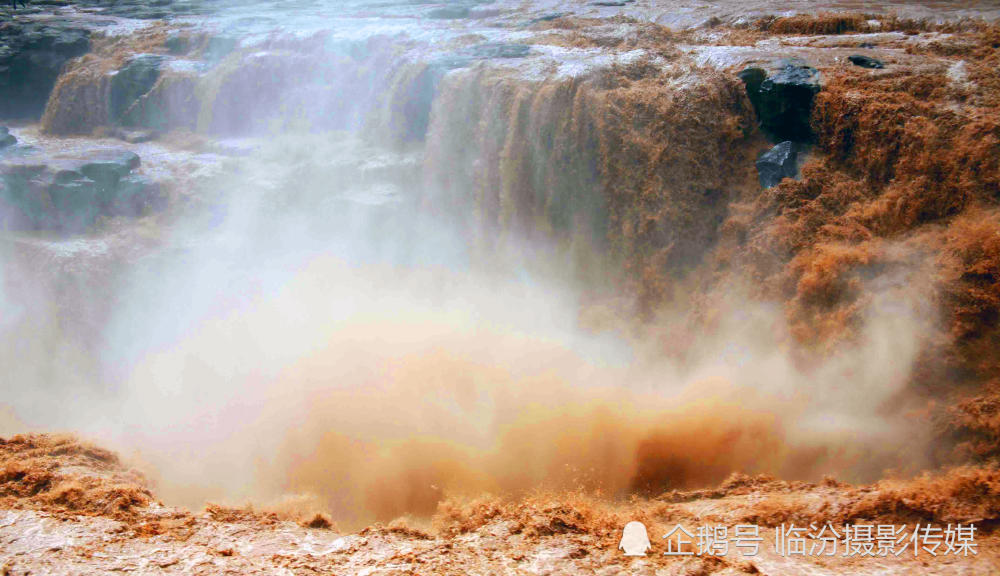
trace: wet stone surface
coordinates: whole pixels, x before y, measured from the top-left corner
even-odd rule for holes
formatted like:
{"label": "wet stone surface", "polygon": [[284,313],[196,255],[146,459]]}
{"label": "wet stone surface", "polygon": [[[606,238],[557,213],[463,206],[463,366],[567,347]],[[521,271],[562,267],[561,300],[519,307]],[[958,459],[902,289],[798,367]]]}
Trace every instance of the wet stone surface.
{"label": "wet stone surface", "polygon": [[769,188],[777,185],[785,178],[796,178],[798,174],[798,158],[800,146],[790,141],[785,141],[775,146],[763,154],[756,162],[760,184],[762,188]]}
{"label": "wet stone surface", "polygon": [[141,122],[133,108],[137,100],[149,92],[159,77],[164,58],[163,56],[151,54],[142,54],[131,58],[126,65],[115,73],[111,81],[110,108],[111,121],[127,125],[133,125]]}
{"label": "wet stone surface", "polygon": [[800,142],[811,142],[814,137],[810,124],[814,100],[821,88],[819,71],[798,59],[783,59],[777,63],[778,70],[770,74],[762,68],[747,68],[738,75],[745,83],[748,95],[757,113],[762,129],[776,139]]}
{"label": "wet stone surface", "polygon": [[10,134],[8,128],[0,126],[0,149],[6,148],[15,145],[17,142],[17,138]]}
{"label": "wet stone surface", "polygon": [[0,181],[3,185],[0,195],[4,228],[16,230],[47,230],[68,233],[80,233],[92,227],[100,216],[138,217],[149,211],[162,209],[165,201],[156,182],[134,171],[140,166],[140,156],[127,150],[102,149],[71,156],[48,157],[38,149],[26,148],[0,158]]}
{"label": "wet stone surface", "polygon": [[881,69],[885,67],[884,63],[880,60],[869,56],[861,55],[852,55],[847,58],[851,63],[862,68],[877,69]]}
{"label": "wet stone surface", "polygon": [[51,91],[68,60],[90,51],[90,30],[62,23],[45,24],[38,22],[9,21],[0,23],[0,118],[39,117],[44,108],[47,96]]}

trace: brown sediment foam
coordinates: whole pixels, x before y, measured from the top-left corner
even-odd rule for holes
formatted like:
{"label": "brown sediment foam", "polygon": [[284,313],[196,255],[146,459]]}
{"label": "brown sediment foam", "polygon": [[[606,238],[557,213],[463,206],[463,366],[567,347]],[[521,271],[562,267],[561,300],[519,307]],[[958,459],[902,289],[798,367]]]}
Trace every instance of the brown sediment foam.
{"label": "brown sediment foam", "polygon": [[997,112],[997,28],[980,26],[923,48],[944,59],[874,74],[851,67],[825,70],[825,86],[817,97],[813,125],[819,140],[800,181],[788,181],[735,205],[723,227],[723,241],[714,255],[727,272],[754,278],[765,297],[784,300],[788,323],[796,339],[824,355],[856,337],[880,292],[874,286],[896,285],[895,290],[926,291],[926,314],[931,323],[921,334],[923,349],[901,403],[927,402],[944,445],[959,448],[954,454],[945,447],[936,458],[995,457],[990,438],[995,438],[992,410],[993,387],[985,385],[996,377],[1000,292],[996,235],[1000,194],[1000,116]]}
{"label": "brown sediment foam", "polygon": [[951,20],[942,22],[925,19],[902,18],[893,14],[868,14],[849,12],[822,12],[818,14],[799,14],[781,17],[771,16],[760,19],[753,24],[756,29],[770,34],[797,35],[836,35],[853,33],[904,32],[913,34],[930,31],[945,32],[967,32],[981,29],[987,25],[981,20],[969,19]]}
{"label": "brown sediment foam", "polygon": [[[573,17],[566,17],[534,24],[531,30],[538,31],[537,35],[531,38],[532,44],[544,44],[583,49],[594,48],[623,51],[640,49],[648,54],[672,59],[678,55],[676,44],[678,40],[687,37],[684,32],[679,33],[654,23],[622,16],[618,16],[610,19]],[[620,27],[627,27],[630,32],[622,35]]]}
{"label": "brown sediment foam", "polygon": [[[651,309],[666,298],[670,283],[666,278],[694,267],[712,246],[729,200],[753,185],[752,158],[759,145],[749,104],[740,82],[714,71],[666,66],[643,60],[583,79],[561,79],[533,82],[479,69],[447,79],[435,107],[428,156],[431,187],[455,201],[440,203],[474,210],[480,228],[488,236],[509,231],[530,235],[546,233],[599,247],[607,243],[614,258],[625,265],[629,278],[638,283],[643,308]],[[460,197],[468,189],[472,197]]]}
{"label": "brown sediment foam", "polygon": [[90,54],[71,65],[71,69],[61,75],[53,90],[42,118],[42,129],[51,134],[89,134],[99,127],[109,125],[108,104],[110,100],[110,78],[108,74],[112,69],[107,61],[97,59]]}
{"label": "brown sediment foam", "polygon": [[433,522],[439,534],[450,537],[474,532],[488,525],[505,522],[512,533],[538,539],[560,534],[584,533],[596,537],[601,544],[616,548],[624,523],[634,520],[643,522],[651,534],[664,534],[675,524],[691,525],[752,523],[764,528],[793,523],[799,526],[881,523],[901,525],[975,523],[982,534],[989,534],[1000,513],[1000,477],[996,468],[959,468],[945,473],[929,474],[910,480],[886,480],[870,486],[854,486],[829,482],[818,484],[779,481],[768,477],[743,477],[737,486],[728,481],[715,489],[692,492],[673,492],[656,499],[614,503],[579,492],[540,492],[521,499],[511,500],[493,497],[470,499],[452,498],[442,503]]}
{"label": "brown sediment foam", "polygon": [[[844,451],[822,450],[786,431],[795,407],[780,413],[775,400],[723,384],[694,382],[686,398],[624,390],[634,375],[612,371],[593,375],[594,382],[570,380],[580,360],[568,352],[537,342],[521,342],[480,333],[434,344],[434,352],[410,353],[381,337],[376,351],[360,340],[347,352],[341,343],[298,364],[275,385],[282,395],[269,403],[269,418],[245,434],[254,437],[266,430],[287,430],[286,439],[271,456],[264,451],[259,471],[260,494],[309,493],[345,527],[407,515],[430,516],[446,498],[496,494],[517,499],[542,488],[556,492],[578,491],[613,498],[711,485],[722,481],[734,470],[777,473],[790,477],[815,477],[832,470],[847,470],[857,462],[849,447],[863,437],[832,439]],[[407,327],[385,325],[375,331],[401,335]],[[507,371],[515,357],[523,375]],[[309,390],[306,410],[294,408]],[[360,335],[344,327],[344,335],[353,340]],[[547,367],[539,373],[533,367],[540,362]]]}
{"label": "brown sediment foam", "polygon": [[[168,57],[153,85],[124,111],[129,123],[159,130],[185,129],[213,135],[246,135],[281,126],[293,129],[353,130],[371,124],[384,140],[410,141],[422,138],[436,78],[427,64],[413,64],[399,56],[403,49],[389,38],[376,37],[357,47],[354,54],[332,53],[326,48],[327,36],[321,33],[295,38],[277,35],[250,49],[234,45],[231,52],[211,54],[214,39],[210,33],[194,33],[186,35],[186,56],[167,56],[165,41],[170,29],[163,24],[121,37],[99,38],[91,53],[69,64],[57,83],[42,119],[43,130],[54,135],[88,134],[122,120],[110,117],[112,75],[132,57],[141,54],[158,54]],[[301,93],[313,90],[307,102]]]}
{"label": "brown sediment foam", "polygon": [[[752,172],[753,153],[763,146],[740,82],[711,70],[658,68],[646,60],[587,78],[532,81],[480,68],[448,76],[433,111],[427,163],[432,185],[453,202],[432,201],[478,219],[484,243],[514,231],[609,245],[634,282],[644,309],[661,312],[686,271],[711,286],[729,288],[747,276],[761,298],[782,303],[793,339],[774,344],[778,355],[809,349],[812,367],[834,356],[843,372],[814,379],[807,370],[786,385],[815,399],[822,417],[848,420],[837,433],[799,444],[784,428],[795,421],[773,397],[754,401],[733,395],[743,404],[614,398],[575,379],[570,369],[580,358],[536,343],[512,345],[497,335],[461,332],[460,343],[445,338],[433,351],[396,348],[387,336],[415,329],[421,342],[455,327],[373,321],[363,326],[345,326],[325,351],[278,378],[280,394],[269,406],[273,421],[245,434],[254,438],[291,429],[282,446],[261,456],[261,494],[315,493],[339,522],[361,522],[409,513],[426,515],[451,494],[524,494],[540,486],[562,491],[579,487],[615,495],[702,486],[720,481],[733,469],[809,478],[835,470],[870,478],[887,465],[925,465],[923,439],[909,433],[952,400],[942,391],[955,381],[951,368],[969,366],[969,356],[922,355],[911,378],[908,354],[865,356],[863,332],[872,309],[902,294],[932,308],[926,323],[883,324],[892,340],[935,339],[938,304],[945,326],[954,316],[938,296],[944,263],[956,278],[976,284],[964,320],[978,323],[974,311],[991,302],[991,286],[969,274],[989,240],[989,224],[971,225],[990,213],[995,169],[988,110],[954,108],[942,65],[926,81],[926,71],[829,71],[829,85],[818,101],[815,123],[820,140],[802,179],[760,192]],[[693,346],[691,333],[730,334],[712,327],[749,305],[721,306],[710,289],[693,300],[698,306],[679,346]],[[907,410],[890,443],[880,448],[866,434],[875,426],[895,427]],[[948,229],[960,236],[968,226],[980,231],[942,251]],[[594,379],[602,386],[622,385],[628,375],[610,373]],[[778,370],[770,363],[753,384],[767,385]],[[314,283],[328,287],[346,280],[335,273]],[[976,88],[963,88],[966,102],[977,103]],[[843,390],[847,406],[826,406]],[[204,347],[232,346],[229,329],[221,341]],[[850,422],[860,411],[876,422]],[[898,363],[890,373],[865,370]],[[516,378],[499,367],[524,368]],[[887,316],[923,315],[920,308]],[[257,445],[233,447],[257,455]],[[891,464],[878,449],[898,454]],[[895,379],[910,385],[894,391]],[[711,248],[721,229],[723,243]],[[941,148],[957,154],[933,156]]]}
{"label": "brown sediment foam", "polygon": [[[880,521],[901,524],[932,523],[980,523],[985,531],[1000,517],[1000,472],[994,467],[957,467],[944,472],[927,473],[909,480],[886,479],[871,486],[855,486],[837,484],[817,485],[774,481],[755,491],[764,497],[750,505],[743,503],[728,508],[739,520],[771,526],[789,522],[802,525],[831,523],[835,525]],[[723,490],[714,496],[721,499],[730,496],[730,492]]]}
{"label": "brown sediment foam", "polygon": [[109,125],[110,90],[111,78],[110,73],[119,68],[133,55],[161,50],[168,30],[163,26],[153,26],[133,34],[120,37],[99,37],[94,40],[91,52],[67,64],[51,94],[41,121],[42,129],[49,134],[68,135],[91,134],[95,129]]}
{"label": "brown sediment foam", "polygon": [[[908,287],[914,273],[928,279],[940,309],[942,329],[926,335],[943,353],[923,356],[906,397],[926,395],[956,406],[951,422],[958,446],[975,457],[995,456],[995,390],[980,384],[996,373],[998,291],[997,252],[998,137],[995,28],[977,35],[978,48],[970,52],[942,45],[931,50],[954,64],[968,56],[968,82],[955,81],[948,67],[892,70],[877,74],[851,69],[828,70],[814,120],[819,145],[800,182],[789,181],[760,193],[752,171],[754,153],[763,146],[740,82],[719,72],[640,61],[585,78],[530,81],[479,68],[449,77],[435,106],[428,164],[433,186],[452,196],[475,191],[454,204],[463,219],[474,213],[487,244],[495,234],[550,235],[586,246],[580,253],[590,255],[605,243],[625,269],[647,317],[671,300],[679,278],[693,269],[723,286],[733,277],[750,277],[763,297],[783,302],[793,337],[821,358],[855,340],[887,271],[902,270]],[[781,454],[787,443],[767,414],[725,406],[667,407],[646,417],[601,397],[573,396],[562,382],[516,381],[490,367],[432,355],[412,360],[417,373],[450,381],[458,401],[474,405],[477,394],[498,394],[492,386],[461,388],[465,373],[482,374],[520,393],[547,392],[559,400],[556,407],[514,402],[510,412],[486,421],[495,426],[472,443],[480,429],[456,427],[460,434],[426,433],[410,412],[439,413],[422,395],[435,388],[399,375],[405,392],[362,398],[326,392],[306,413],[290,412],[280,429],[302,418],[303,429],[292,433],[276,467],[263,473],[284,489],[319,492],[331,509],[348,517],[389,518],[402,513],[430,514],[449,493],[493,491],[519,494],[546,484],[562,491],[579,486],[612,494],[698,486],[717,481],[732,469],[808,470],[812,453]],[[412,399],[398,418],[407,425],[396,435],[381,436],[343,424],[352,413],[397,413],[384,402]],[[11,476],[25,478],[24,492],[45,492],[48,477],[12,467]],[[407,113],[409,101],[405,98],[385,104],[391,114]],[[418,75],[416,68],[398,77],[401,95]],[[951,399],[956,383],[969,385],[970,397]],[[713,302],[706,297],[698,314],[711,318]],[[74,506],[76,492],[68,490],[56,499]],[[721,231],[724,242],[704,266]],[[220,78],[240,83],[223,65]],[[571,526],[578,520],[561,518],[557,526]]]}
{"label": "brown sediment foam", "polygon": [[[191,429],[188,441],[179,433],[151,439],[142,452],[160,471],[161,494],[169,502],[196,505],[228,493],[266,503],[294,494],[309,495],[342,526],[356,526],[405,514],[428,515],[448,496],[489,493],[518,496],[539,488],[596,492],[614,497],[712,485],[736,470],[814,479],[833,470],[852,471],[868,441],[868,423],[854,426],[850,437],[800,438],[788,431],[802,408],[796,400],[752,392],[752,385],[770,383],[775,362],[745,367],[738,383],[674,377],[669,367],[602,367],[556,342],[484,325],[475,328],[415,309],[408,294],[405,308],[395,308],[391,298],[376,298],[376,308],[349,322],[297,321],[296,328],[309,342],[325,342],[314,354],[297,362],[259,365],[262,372],[281,371],[273,382],[225,378],[197,358],[213,359],[223,371],[234,333],[282,333],[271,322],[337,299],[328,287],[358,279],[356,269],[344,274],[317,266],[279,299],[214,322],[137,369],[126,406],[141,414],[147,402],[175,429]],[[226,408],[197,400],[207,386],[228,399]],[[157,392],[162,385],[179,391],[166,399]],[[173,367],[185,372],[181,383],[172,379]],[[816,450],[828,440],[841,450]],[[476,315],[493,316],[488,306],[480,306]],[[277,507],[292,510],[297,503],[285,501]],[[794,381],[805,387],[809,378],[797,375]],[[892,459],[870,457],[882,467]],[[211,409],[211,426],[201,419]]]}
{"label": "brown sediment foam", "polygon": [[[780,481],[771,477],[734,475],[714,489],[616,501],[579,490],[538,491],[516,498],[488,496],[452,497],[442,502],[429,525],[408,517],[374,525],[349,535],[332,533],[322,513],[295,523],[272,514],[209,504],[203,515],[162,507],[135,508],[128,516],[99,510],[92,515],[69,512],[48,503],[21,498],[5,498],[4,507],[29,508],[31,512],[7,514],[4,529],[12,545],[28,544],[29,550],[15,549],[3,566],[11,573],[45,568],[84,574],[105,572],[111,568],[141,570],[151,564],[166,571],[187,561],[246,574],[267,574],[284,569],[328,573],[352,573],[371,568],[393,570],[409,567],[434,574],[498,573],[514,565],[528,567],[544,561],[555,570],[568,574],[634,570],[637,564],[618,550],[624,524],[641,521],[654,541],[679,525],[692,532],[699,527],[758,523],[764,553],[747,559],[732,549],[724,557],[683,559],[652,552],[641,561],[645,567],[702,574],[756,574],[775,564],[765,547],[780,523],[803,527],[830,523],[840,532],[843,523],[908,525],[931,523],[936,526],[975,523],[976,556],[953,556],[940,564],[946,571],[987,568],[996,564],[996,521],[1000,513],[997,469],[965,467],[943,474],[925,475],[912,480],[886,480],[870,486],[855,486],[829,481],[818,484]],[[67,480],[102,473],[101,460],[81,460],[70,451],[49,459],[53,474]],[[841,554],[824,559],[823,567],[841,573],[869,573],[877,558],[858,560]],[[894,570],[910,573],[925,570],[931,561],[904,554],[890,558]],[[816,566],[813,560],[788,557],[780,565],[796,569]],[[39,446],[49,441],[42,437],[24,437],[10,440]],[[0,442],[0,455],[7,456],[8,444]]]}
{"label": "brown sediment foam", "polygon": [[104,449],[81,442],[71,436],[31,435],[0,439],[0,501],[6,507],[25,507],[68,512],[75,514],[100,515],[121,518],[131,517],[140,508],[147,506],[153,499],[141,475],[121,467],[117,455]]}
{"label": "brown sediment foam", "polygon": [[797,15],[784,17],[765,19],[757,23],[758,27],[770,33],[777,34],[799,34],[822,35],[842,34],[848,32],[862,32],[871,31],[866,18],[860,14],[821,13],[817,15]]}
{"label": "brown sediment foam", "polygon": [[976,210],[957,220],[946,232],[941,260],[944,274],[943,302],[953,311],[947,337],[954,345],[950,363],[975,384],[986,383],[956,392],[957,399],[949,410],[944,428],[957,445],[961,456],[979,459],[996,458],[1000,452],[1000,382],[997,378],[1000,362],[997,352],[1000,348],[1000,289],[1000,234],[1000,210],[984,212]]}
{"label": "brown sediment foam", "polygon": [[[586,398],[553,381],[515,382],[506,378],[491,386],[485,383],[455,392],[473,402],[469,413],[453,412],[440,404],[449,394],[428,384],[423,375],[464,374],[476,379],[491,379],[471,364],[440,356],[423,359],[412,358],[393,369],[402,380],[375,394],[353,390],[338,394],[325,393],[314,404],[266,474],[275,476],[283,491],[315,493],[336,516],[351,522],[391,519],[404,514],[431,515],[446,496],[494,493],[516,496],[538,489],[600,491],[610,496],[719,482],[733,469],[759,470],[780,468],[781,434],[770,418],[721,403],[645,412],[634,405]],[[364,423],[349,414],[372,414]],[[436,426],[420,425],[432,413]],[[375,419],[388,429],[368,428]]]}
{"label": "brown sediment foam", "polygon": [[[737,88],[708,72],[696,70],[698,95],[687,94],[667,67],[653,72],[642,61],[593,78],[527,82],[483,70],[456,76],[445,84],[430,138],[432,184],[446,192],[473,189],[475,214],[488,234],[515,228],[559,234],[587,222],[586,207],[604,204],[608,219],[596,218],[588,234],[606,241],[636,287],[642,309],[655,310],[667,300],[685,268],[698,268],[716,236],[715,218],[727,218],[718,229],[725,240],[712,253],[708,285],[719,287],[738,277],[757,287],[760,298],[783,300],[792,335],[821,357],[854,342],[874,306],[884,304],[887,285],[923,306],[928,325],[914,328],[923,348],[901,407],[940,414],[941,407],[958,402],[964,446],[980,456],[992,455],[990,397],[955,399],[963,384],[978,390],[995,372],[997,292],[995,257],[996,202],[1000,197],[1000,117],[996,114],[998,28],[969,22],[942,27],[956,35],[910,46],[908,50],[945,56],[946,60],[899,66],[876,74],[850,67],[824,70],[827,79],[816,103],[814,122],[819,141],[801,179],[759,193],[747,168],[760,143],[747,120],[753,117]],[[785,33],[832,33],[876,28],[858,15],[845,18],[801,17],[777,25]],[[933,25],[879,16],[879,30],[920,31]],[[435,173],[434,166],[473,167],[466,172]],[[457,123],[444,110],[459,118],[483,118],[479,123]],[[978,443],[967,438],[975,429],[986,435]],[[711,309],[709,298],[696,302]]]}
{"label": "brown sediment foam", "polygon": [[[767,526],[783,522],[846,523],[865,520],[904,522],[990,522],[1000,517],[1000,470],[990,466],[963,466],[940,472],[926,473],[910,479],[887,478],[869,486],[854,486],[828,479],[819,484],[779,480],[767,475],[731,474],[713,489],[684,492],[673,490],[650,499],[615,501],[582,489],[537,489],[523,495],[455,497],[444,499],[434,512],[434,527],[439,534],[452,535],[473,531],[495,519],[517,520],[515,531],[540,537],[565,532],[617,535],[626,517],[657,519],[682,517],[688,513],[683,505],[707,499],[721,501],[717,514],[735,514],[742,520],[756,520]],[[105,516],[127,520],[140,520],[154,496],[140,484],[142,478],[122,467],[116,454],[72,437],[42,434],[14,436],[0,441],[0,455],[3,459],[3,494],[5,506]],[[282,516],[248,507],[236,508],[209,503],[205,508],[205,516],[217,522],[277,525]],[[102,480],[114,489],[112,502],[102,498],[104,492],[93,490],[71,503],[59,496],[79,485],[97,486]],[[388,525],[388,531],[425,539],[428,535],[398,520]],[[328,515],[316,513],[300,521],[318,529],[332,526]],[[135,491],[127,497],[122,491],[129,485]],[[11,464],[20,460],[20,467]]]}

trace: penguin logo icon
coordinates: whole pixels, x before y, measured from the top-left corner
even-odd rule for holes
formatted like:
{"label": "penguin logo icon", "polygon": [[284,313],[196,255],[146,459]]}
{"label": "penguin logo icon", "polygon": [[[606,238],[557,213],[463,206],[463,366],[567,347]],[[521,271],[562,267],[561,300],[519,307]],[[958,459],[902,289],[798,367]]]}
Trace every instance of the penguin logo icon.
{"label": "penguin logo icon", "polygon": [[635,557],[646,556],[646,552],[652,547],[644,524],[637,521],[631,521],[625,525],[622,538],[618,548],[624,551],[624,556]]}

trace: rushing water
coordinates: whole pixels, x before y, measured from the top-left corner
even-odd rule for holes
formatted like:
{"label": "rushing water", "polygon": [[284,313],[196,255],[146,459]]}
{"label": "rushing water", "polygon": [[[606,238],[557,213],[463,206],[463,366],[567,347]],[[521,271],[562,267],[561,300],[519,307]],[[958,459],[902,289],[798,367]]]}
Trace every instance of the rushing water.
{"label": "rushing water", "polygon": [[[17,419],[4,427],[67,428],[109,438],[119,446],[146,451],[181,499],[221,494],[271,497],[285,489],[324,489],[331,502],[350,498],[324,484],[328,468],[311,468],[282,452],[291,445],[321,453],[333,433],[353,433],[366,452],[401,457],[400,438],[440,438],[446,453],[480,450],[491,455],[462,466],[513,467],[539,432],[554,435],[587,421],[584,440],[566,440],[585,465],[605,465],[601,455],[636,443],[648,429],[598,417],[583,410],[608,398],[576,394],[581,388],[655,389],[667,395],[686,381],[677,366],[635,369],[633,348],[619,331],[580,330],[582,303],[596,294],[611,300],[619,269],[605,264],[600,225],[604,213],[583,134],[557,156],[549,120],[568,132],[575,119],[562,108],[597,105],[559,92],[592,71],[637,61],[644,51],[532,42],[531,22],[560,13],[607,18],[618,14],[677,27],[697,26],[713,18],[734,22],[769,13],[872,8],[861,2],[632,2],[616,7],[569,1],[429,3],[411,2],[230,2],[172,19],[168,34],[205,34],[230,41],[230,52],[215,60],[200,54],[172,55],[164,70],[164,99],[183,122],[155,141],[128,146],[142,157],[142,173],[169,185],[172,203],[167,212],[137,220],[113,219],[81,235],[9,232],[0,245],[0,362],[5,368],[3,389]],[[767,325],[773,310],[740,315],[741,333],[722,346],[720,365],[696,370],[698,378],[741,377],[756,360],[769,371],[767,382],[784,398],[797,372],[748,326]],[[100,91],[104,75],[141,49],[127,44],[70,66],[49,107],[85,116],[94,109],[73,107],[78,97]],[[123,144],[110,138],[46,135],[32,122],[13,129],[29,157],[46,158]],[[953,18],[1000,15],[1000,3],[882,2],[878,10],[914,17]],[[71,7],[56,15],[126,38],[156,31],[156,26]],[[767,440],[723,462],[709,474],[690,473],[693,483],[758,458],[767,464],[774,431],[756,416],[751,429]],[[560,454],[519,476],[497,472],[498,486],[523,489],[554,475],[570,486]],[[621,38],[635,33],[634,22],[602,21],[602,34]],[[847,409],[823,426],[862,428],[868,423]],[[352,465],[353,449],[316,457],[332,467]],[[669,87],[685,91],[702,79],[680,71]],[[360,491],[380,464],[345,483]],[[603,478],[617,490],[631,489],[624,473]],[[516,184],[539,183],[536,196],[519,195]],[[545,405],[560,414],[551,423],[534,412]],[[912,353],[905,341],[895,348],[878,340],[903,358]],[[577,405],[560,413],[563,396],[572,396]],[[387,515],[410,511],[405,507],[387,507]],[[575,236],[579,221],[591,228]],[[537,89],[547,79],[564,81]]]}

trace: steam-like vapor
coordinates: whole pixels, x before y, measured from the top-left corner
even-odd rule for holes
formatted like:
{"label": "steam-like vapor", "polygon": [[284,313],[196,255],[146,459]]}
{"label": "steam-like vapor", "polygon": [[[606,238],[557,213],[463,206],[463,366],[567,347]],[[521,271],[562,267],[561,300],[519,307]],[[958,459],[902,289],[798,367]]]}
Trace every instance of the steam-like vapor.
{"label": "steam-like vapor", "polygon": [[[275,505],[293,496],[354,523],[431,512],[447,494],[518,494],[539,488],[595,490],[612,497],[714,484],[735,470],[809,478],[832,472],[854,479],[869,478],[892,466],[919,465],[924,443],[912,424],[887,407],[902,392],[925,330],[923,295],[909,280],[870,287],[875,299],[857,340],[820,359],[798,357],[779,306],[745,299],[736,282],[705,300],[714,307],[711,322],[691,323],[683,307],[663,310],[651,326],[640,328],[626,318],[583,329],[580,316],[618,317],[571,278],[558,247],[499,242],[488,255],[468,248],[462,228],[421,213],[417,206],[420,158],[369,150],[342,134],[278,135],[242,160],[233,160],[202,194],[205,204],[191,207],[139,258],[126,253],[141,232],[125,230],[87,241],[105,251],[56,258],[44,265],[15,256],[28,248],[6,246],[0,277],[4,402],[14,409],[2,422],[6,429],[72,429],[103,440],[124,451],[152,475],[164,500],[196,506],[208,499]],[[66,252],[73,242],[59,241],[46,249]]]}
{"label": "steam-like vapor", "polygon": [[537,488],[598,490],[612,496],[711,485],[735,470],[810,477],[833,472],[867,478],[903,461],[888,457],[913,440],[906,427],[881,415],[880,405],[900,389],[906,376],[899,367],[878,361],[887,354],[907,365],[914,343],[898,337],[893,318],[875,320],[862,348],[809,371],[797,369],[774,341],[764,342],[753,323],[775,322],[766,311],[742,319],[701,340],[692,366],[632,359],[620,341],[602,341],[573,330],[572,294],[514,281],[479,280],[474,273],[347,264],[338,258],[318,258],[296,273],[278,292],[202,320],[178,341],[142,357],[131,372],[120,401],[128,438],[160,472],[161,495],[195,505],[207,497],[273,503],[290,494],[309,495],[344,521],[360,522],[430,512],[446,494],[521,493]]}
{"label": "steam-like vapor", "polygon": [[[517,493],[539,488],[598,490],[612,496],[710,484],[737,470],[809,477],[831,472],[867,477],[905,461],[886,458],[914,439],[907,427],[883,414],[883,404],[901,390],[917,349],[915,303],[894,299],[894,308],[875,306],[861,342],[819,365],[797,364],[789,350],[778,310],[730,294],[722,295],[713,332],[689,335],[682,354],[672,354],[670,339],[626,339],[627,322],[602,335],[578,329],[579,288],[551,277],[540,279],[521,268],[474,264],[455,236],[401,206],[360,210],[349,201],[330,199],[352,191],[316,186],[283,198],[253,183],[260,173],[253,171],[225,182],[227,217],[218,227],[178,226],[156,255],[138,263],[118,287],[94,382],[79,383],[51,364],[56,381],[40,384],[38,393],[7,395],[40,426],[77,429],[109,440],[149,466],[163,498],[195,506],[207,499],[272,504],[289,495],[304,495],[345,521],[361,522],[431,512],[445,494]],[[245,164],[274,171],[317,142],[281,142]],[[46,365],[45,350],[21,358],[21,366]],[[684,321],[679,312],[656,323],[668,329]],[[408,213],[407,227],[384,226],[400,219],[399,212]],[[29,405],[37,397],[49,403],[47,413]],[[312,151],[311,163],[332,151]]]}

